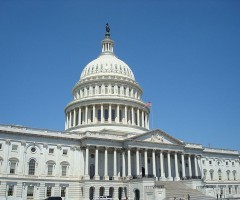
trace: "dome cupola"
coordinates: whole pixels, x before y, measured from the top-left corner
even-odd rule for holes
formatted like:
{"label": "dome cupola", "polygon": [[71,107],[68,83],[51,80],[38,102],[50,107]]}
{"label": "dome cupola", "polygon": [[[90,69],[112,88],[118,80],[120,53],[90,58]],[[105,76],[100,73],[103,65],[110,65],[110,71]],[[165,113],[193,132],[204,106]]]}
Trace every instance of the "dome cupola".
{"label": "dome cupola", "polygon": [[99,56],[88,64],[83,69],[79,80],[74,87],[72,92],[73,92],[74,99],[65,108],[66,119],[65,124],[65,129],[69,131],[102,131],[107,130],[126,133],[143,133],[149,129],[149,109],[141,99],[142,94],[142,90],[135,80],[133,72],[127,64],[116,56],[113,50],[114,42],[110,37],[110,28],[108,24],[106,24],[106,30],[105,37],[102,41],[102,50]]}

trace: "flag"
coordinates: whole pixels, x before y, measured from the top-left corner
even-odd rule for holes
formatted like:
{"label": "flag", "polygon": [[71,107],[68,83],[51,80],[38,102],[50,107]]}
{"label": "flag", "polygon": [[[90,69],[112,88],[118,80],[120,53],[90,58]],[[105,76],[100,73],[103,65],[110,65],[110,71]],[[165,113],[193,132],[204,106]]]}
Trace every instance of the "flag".
{"label": "flag", "polygon": [[150,102],[146,102],[148,103],[144,103],[146,104],[143,106],[148,108],[152,106],[152,103]]}

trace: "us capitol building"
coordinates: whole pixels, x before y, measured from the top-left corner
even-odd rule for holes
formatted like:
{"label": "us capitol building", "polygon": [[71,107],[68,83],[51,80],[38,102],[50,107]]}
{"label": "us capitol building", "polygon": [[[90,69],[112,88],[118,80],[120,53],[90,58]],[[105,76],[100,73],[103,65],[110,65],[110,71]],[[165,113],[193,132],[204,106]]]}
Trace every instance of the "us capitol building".
{"label": "us capitol building", "polygon": [[159,129],[149,130],[150,103],[142,102],[141,97],[143,92],[136,80],[130,67],[116,56],[113,50],[114,42],[110,37],[110,30],[107,24],[105,38],[101,41],[102,47],[99,57],[87,64],[72,91],[73,99],[65,108],[65,131],[55,131],[12,125],[0,125],[0,200],[11,199],[28,199],[41,200],[51,196],[60,196],[66,200],[91,200],[103,196],[111,196],[113,200],[123,199],[134,200],[144,200],[182,199],[187,199],[188,194],[192,199],[211,199],[233,197],[240,197],[240,171],[239,152],[234,150],[228,150],[203,147],[201,144],[188,143],[177,139]]}

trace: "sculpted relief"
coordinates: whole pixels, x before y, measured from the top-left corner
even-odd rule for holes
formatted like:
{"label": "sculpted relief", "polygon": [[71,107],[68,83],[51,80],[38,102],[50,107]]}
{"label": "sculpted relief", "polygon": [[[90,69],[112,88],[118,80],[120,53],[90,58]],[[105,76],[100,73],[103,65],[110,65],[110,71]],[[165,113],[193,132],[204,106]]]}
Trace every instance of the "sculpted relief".
{"label": "sculpted relief", "polygon": [[163,143],[164,141],[164,140],[163,136],[162,136],[158,134],[153,134],[151,137],[151,141],[154,142],[158,142]]}

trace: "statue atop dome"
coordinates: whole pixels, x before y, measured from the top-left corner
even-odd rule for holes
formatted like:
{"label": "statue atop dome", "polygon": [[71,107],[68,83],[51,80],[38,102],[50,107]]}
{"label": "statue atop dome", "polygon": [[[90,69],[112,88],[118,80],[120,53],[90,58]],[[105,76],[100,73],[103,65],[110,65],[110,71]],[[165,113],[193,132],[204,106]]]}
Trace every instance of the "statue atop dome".
{"label": "statue atop dome", "polygon": [[110,36],[110,27],[108,23],[106,23],[106,27],[104,28],[106,28],[106,32],[105,36]]}

